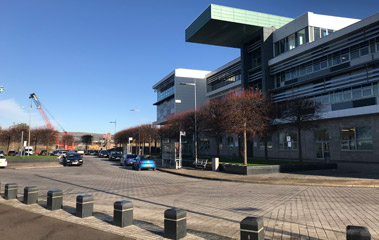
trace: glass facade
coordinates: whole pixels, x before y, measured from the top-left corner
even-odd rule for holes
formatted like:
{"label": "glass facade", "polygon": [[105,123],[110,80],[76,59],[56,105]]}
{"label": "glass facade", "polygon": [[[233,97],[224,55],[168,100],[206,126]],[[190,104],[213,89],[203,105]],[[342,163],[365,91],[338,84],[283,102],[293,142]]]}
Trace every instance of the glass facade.
{"label": "glass facade", "polygon": [[371,150],[373,149],[372,136],[372,132],[371,127],[358,127],[354,128],[345,128],[341,129],[341,149],[344,150]]}

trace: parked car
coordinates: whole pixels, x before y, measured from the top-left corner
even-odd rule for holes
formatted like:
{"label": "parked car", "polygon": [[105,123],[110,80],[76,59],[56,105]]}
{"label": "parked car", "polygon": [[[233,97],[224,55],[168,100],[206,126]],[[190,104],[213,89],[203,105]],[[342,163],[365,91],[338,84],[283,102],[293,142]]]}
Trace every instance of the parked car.
{"label": "parked car", "polygon": [[109,155],[109,160],[111,161],[115,161],[119,160],[123,158],[122,152],[118,151],[112,151]]}
{"label": "parked car", "polygon": [[49,153],[45,150],[41,150],[39,154],[39,155],[43,156],[47,156],[48,154]]}
{"label": "parked car", "polygon": [[78,153],[71,151],[69,152],[67,152],[67,154],[63,156],[63,165],[66,166],[71,165],[76,165],[81,166],[83,164],[83,160],[81,155]]}
{"label": "parked car", "polygon": [[7,152],[9,153],[6,155],[11,156],[16,156],[17,154],[17,152],[12,150]]}
{"label": "parked car", "polygon": [[120,159],[120,165],[123,166],[132,166],[135,161],[135,158],[138,156],[135,154],[125,154],[124,153],[123,158]]}
{"label": "parked car", "polygon": [[99,153],[99,157],[104,158],[110,157],[109,156],[109,154],[107,150],[101,150]]}
{"label": "parked car", "polygon": [[0,167],[6,167],[7,165],[7,161],[4,155],[2,153],[0,156]]}
{"label": "parked car", "polygon": [[4,157],[5,153],[5,152],[1,150],[0,151],[0,155],[3,155]]}
{"label": "parked car", "polygon": [[142,169],[153,169],[155,172],[156,168],[156,161],[147,156],[142,155],[138,155],[135,159],[135,161],[133,164],[133,169],[140,171]]}
{"label": "parked car", "polygon": [[84,155],[84,151],[82,150],[78,150],[77,153],[79,153],[82,157]]}

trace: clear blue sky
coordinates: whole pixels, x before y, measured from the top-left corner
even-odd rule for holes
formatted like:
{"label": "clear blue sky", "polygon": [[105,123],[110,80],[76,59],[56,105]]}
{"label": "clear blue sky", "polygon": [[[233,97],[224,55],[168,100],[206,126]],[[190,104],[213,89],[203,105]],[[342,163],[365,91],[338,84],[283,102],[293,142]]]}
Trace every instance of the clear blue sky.
{"label": "clear blue sky", "polygon": [[[138,113],[129,111],[134,108],[141,108],[141,123],[150,123],[156,121],[156,107],[152,105],[156,100],[156,95],[151,86],[176,68],[186,68],[202,70],[213,70],[239,56],[240,50],[185,42],[185,30],[211,3],[295,18],[308,11],[321,14],[355,18],[365,18],[378,12],[378,1],[370,0],[355,1],[343,0],[296,1],[268,0],[262,1],[242,0],[55,0],[0,0],[0,82],[6,89],[0,96],[0,126],[5,129],[14,123],[28,122],[28,112],[20,107],[30,105],[28,97],[30,93],[36,93],[42,103],[68,132],[77,131],[99,133],[114,132],[114,125],[108,122],[116,120],[118,130],[138,125]],[[44,122],[36,109],[32,109],[32,127],[43,126]]]}

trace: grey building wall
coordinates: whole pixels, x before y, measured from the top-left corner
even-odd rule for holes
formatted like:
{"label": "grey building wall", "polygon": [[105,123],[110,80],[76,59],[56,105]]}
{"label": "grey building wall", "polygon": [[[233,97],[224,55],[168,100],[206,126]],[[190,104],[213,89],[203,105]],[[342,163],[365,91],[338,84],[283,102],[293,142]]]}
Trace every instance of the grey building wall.
{"label": "grey building wall", "polygon": [[194,83],[194,81],[196,81],[196,85],[197,105],[197,109],[198,109],[205,103],[206,99],[205,95],[206,91],[206,88],[205,79],[194,78],[176,77],[175,78],[175,99],[180,100],[181,100],[181,103],[175,103],[176,114],[177,113],[179,113],[184,112],[190,110],[194,110],[195,106],[194,97],[194,86],[186,85],[180,85],[180,83]]}
{"label": "grey building wall", "polygon": [[[302,131],[303,157],[306,160],[314,160],[325,161],[322,159],[318,159],[316,156],[316,144],[315,133],[319,130],[326,130],[329,132],[330,160],[335,161],[351,161],[374,162],[379,162],[379,114],[375,114],[371,115],[365,115],[353,117],[347,117],[335,119],[319,120],[315,123],[316,127]],[[372,150],[343,150],[341,146],[341,129],[363,127],[367,127],[367,126],[371,127],[372,135],[372,141],[373,145]],[[287,128],[283,127],[272,135],[272,149],[268,151],[269,158],[274,159],[298,159],[298,150],[281,150],[279,144],[279,131],[285,131],[296,132],[296,129]],[[259,144],[254,144],[254,157],[260,158],[264,158],[264,150],[259,148]]]}
{"label": "grey building wall", "polygon": [[166,120],[167,116],[168,116],[175,113],[175,98],[173,97],[166,100],[165,100],[158,105],[157,106],[157,122],[162,122]]}

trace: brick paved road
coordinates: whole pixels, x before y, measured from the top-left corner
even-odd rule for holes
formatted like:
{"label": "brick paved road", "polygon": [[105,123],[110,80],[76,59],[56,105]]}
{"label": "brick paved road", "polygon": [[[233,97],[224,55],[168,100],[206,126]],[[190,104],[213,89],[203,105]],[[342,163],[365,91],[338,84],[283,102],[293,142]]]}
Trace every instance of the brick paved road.
{"label": "brick paved road", "polygon": [[[54,188],[58,188],[64,191],[64,204],[74,206],[76,195],[85,193],[92,194],[95,199],[95,211],[104,213],[104,220],[109,221],[113,210],[113,202],[124,199],[133,201],[135,218],[147,226],[155,226],[160,230],[163,224],[163,213],[167,208],[174,207],[185,208],[188,212],[188,226],[193,234],[207,238],[219,239],[223,236],[230,238],[239,238],[239,223],[245,216],[263,216],[265,223],[265,237],[269,239],[345,239],[345,229],[347,225],[363,225],[368,227],[374,239],[379,239],[379,190],[367,188],[346,188],[270,185],[211,181],[188,178],[169,174],[157,171],[135,171],[117,166],[117,162],[110,162],[97,158],[85,156],[85,164],[81,167],[66,167],[22,170],[0,169],[0,180],[3,185],[8,182],[15,182],[19,184],[20,195],[24,186],[35,185],[40,188],[40,197],[45,197],[47,191]],[[196,231],[213,233],[213,235],[201,235]],[[158,233],[155,238],[163,238]]]}

